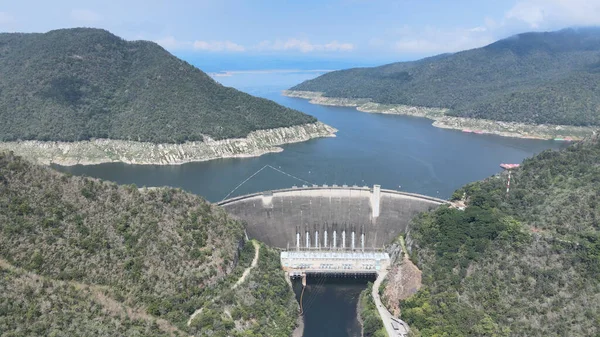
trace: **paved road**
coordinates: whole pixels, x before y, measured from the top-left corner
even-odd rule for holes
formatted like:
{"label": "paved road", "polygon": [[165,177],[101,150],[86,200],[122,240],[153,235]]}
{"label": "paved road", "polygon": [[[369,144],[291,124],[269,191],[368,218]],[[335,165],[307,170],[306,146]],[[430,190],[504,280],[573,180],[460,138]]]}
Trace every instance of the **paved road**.
{"label": "paved road", "polygon": [[[381,302],[379,294],[379,288],[382,282],[387,275],[387,271],[385,269],[379,273],[377,278],[373,285],[372,292],[372,296],[374,300],[376,306],[382,319],[383,323],[389,337],[402,337],[407,336],[408,332],[408,325],[402,321],[394,317]],[[396,321],[398,323],[394,323],[400,328],[397,330],[395,330],[392,325],[392,321]]]}

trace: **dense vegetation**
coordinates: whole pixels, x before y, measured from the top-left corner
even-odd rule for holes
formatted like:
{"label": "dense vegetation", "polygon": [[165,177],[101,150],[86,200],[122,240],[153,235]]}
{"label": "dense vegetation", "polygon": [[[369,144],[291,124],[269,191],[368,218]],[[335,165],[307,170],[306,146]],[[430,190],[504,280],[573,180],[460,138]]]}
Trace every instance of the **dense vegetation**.
{"label": "dense vegetation", "polygon": [[0,33],[0,141],[28,140],[57,141],[73,141],[103,138],[168,143],[202,140],[204,134],[216,139],[242,137],[253,131],[316,122],[314,118],[297,111],[283,107],[269,100],[254,97],[231,88],[222,86],[198,69],[170,54],[155,43],[144,41],[126,41],[103,30],[82,28],[50,31],[44,34]]}
{"label": "dense vegetation", "polygon": [[561,151],[547,151],[525,161],[521,167],[513,172],[509,197],[505,190],[506,175],[502,174],[483,181],[470,184],[455,192],[454,199],[466,198],[468,207],[463,211],[453,208],[443,207],[415,219],[411,227],[412,257],[423,271],[423,288],[416,295],[401,303],[402,316],[421,336],[596,336],[600,333],[600,140],[596,137]]}
{"label": "dense vegetation", "polygon": [[367,288],[361,292],[359,302],[359,313],[362,324],[363,337],[387,337],[387,333],[383,325],[383,322],[379,314],[372,296],[372,290],[373,284],[369,281]]}
{"label": "dense vegetation", "polygon": [[[54,329],[57,335],[155,335],[193,333],[198,329],[188,329],[187,321],[196,309],[210,306],[211,310],[225,310],[220,302],[214,301],[214,294],[236,282],[254,255],[252,244],[243,244],[243,226],[229,217],[224,211],[200,198],[177,189],[164,188],[140,190],[134,186],[122,186],[89,178],[64,175],[45,167],[34,165],[8,153],[0,153],[0,291],[0,331],[10,336],[47,335]],[[295,319],[292,293],[272,252],[262,249],[260,267],[252,272],[250,279],[261,280],[261,284],[246,282],[236,289],[249,295],[243,299],[256,298],[258,310],[252,311],[240,304],[247,312],[239,318],[235,331],[241,335],[258,331],[275,336],[293,328]],[[215,335],[230,331],[231,327],[216,326]],[[255,328],[253,321],[271,322]],[[267,302],[266,297],[277,294],[273,300]]]}
{"label": "dense vegetation", "polygon": [[[244,285],[231,290],[231,282],[223,282],[217,286],[211,288],[206,297],[207,301],[202,312],[191,321],[191,331],[203,336],[208,335],[217,337],[234,336],[262,336],[287,337],[291,335],[298,315],[298,305],[284,275],[281,271],[278,251],[261,244],[260,254],[257,266],[245,281]],[[245,253],[249,256],[254,256],[254,249]]]}
{"label": "dense vegetation", "polygon": [[0,268],[0,330],[3,336],[9,337],[18,336],[122,336],[163,336],[173,329],[167,326],[162,329],[156,323],[156,319],[148,319],[137,313],[130,317],[122,312],[118,306],[112,307],[109,311],[92,289],[78,288],[74,285],[69,283],[40,277],[23,271]]}
{"label": "dense vegetation", "polygon": [[332,72],[297,85],[291,90],[319,91],[330,97],[368,98],[378,103],[445,108],[450,109],[448,115],[538,124],[558,124],[584,126],[600,125],[600,28],[570,29],[547,33],[525,33],[502,40],[481,48],[409,62],[395,63],[373,68],[359,68]]}

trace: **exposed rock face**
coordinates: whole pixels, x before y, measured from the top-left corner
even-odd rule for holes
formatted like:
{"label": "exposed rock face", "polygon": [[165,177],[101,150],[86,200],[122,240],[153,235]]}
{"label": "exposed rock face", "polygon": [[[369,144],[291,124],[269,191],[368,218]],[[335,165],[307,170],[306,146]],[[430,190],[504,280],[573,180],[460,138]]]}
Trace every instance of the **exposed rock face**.
{"label": "exposed rock face", "polygon": [[279,152],[283,150],[279,145],[304,141],[314,138],[323,137],[335,137],[336,129],[320,122],[274,129],[254,131],[245,138],[228,139],[215,141],[206,136],[204,142],[189,142],[181,144],[158,144],[143,142],[104,139],[76,142],[50,142],[32,141],[10,142],[0,143],[0,149],[6,149],[34,161],[45,164],[54,163],[62,165],[91,164],[96,164],[108,162],[121,162],[131,164],[171,165],[222,158],[259,156],[271,152]]}
{"label": "exposed rock face", "polygon": [[310,103],[323,105],[353,107],[362,112],[405,115],[428,118],[434,121],[433,126],[441,128],[460,130],[478,133],[486,133],[509,137],[545,139],[568,138],[575,140],[583,139],[593,134],[597,128],[562,125],[538,125],[510,122],[504,122],[482,119],[467,118],[446,116],[448,109],[376,103],[367,98],[355,99],[346,98],[324,97],[322,92],[284,90],[283,95],[290,97],[309,99]]}
{"label": "exposed rock face", "polygon": [[411,260],[406,257],[404,257],[401,262],[394,263],[388,275],[387,281],[383,293],[383,301],[386,306],[394,316],[399,317],[400,315],[400,301],[407,299],[418,291],[421,287],[422,273],[414,264]]}
{"label": "exposed rock face", "polygon": [[311,104],[316,104],[323,105],[336,106],[357,107],[363,104],[370,102],[370,99],[356,99],[346,98],[324,97],[322,92],[301,91],[285,90],[281,93],[285,96],[307,99],[309,99]]}
{"label": "exposed rock face", "polygon": [[597,128],[591,127],[584,127],[564,125],[554,125],[544,124],[536,125],[512,122],[505,122],[481,119],[445,116],[435,119],[433,126],[441,128],[471,131],[478,133],[488,133],[508,137],[528,138],[539,139],[548,139],[563,138],[569,140],[581,140],[593,135]]}

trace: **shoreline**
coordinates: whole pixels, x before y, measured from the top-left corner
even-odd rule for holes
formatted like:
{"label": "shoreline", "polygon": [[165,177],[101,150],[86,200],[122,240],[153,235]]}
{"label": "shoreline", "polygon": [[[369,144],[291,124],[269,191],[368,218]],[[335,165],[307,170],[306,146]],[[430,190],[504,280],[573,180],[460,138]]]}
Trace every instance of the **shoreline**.
{"label": "shoreline", "polygon": [[356,316],[361,328],[361,337],[364,337],[364,323],[361,315],[362,299],[362,294],[366,289],[362,291],[361,290],[357,303],[356,312]]}
{"label": "shoreline", "polygon": [[301,142],[316,138],[333,137],[338,130],[321,122],[279,128],[253,131],[244,138],[214,140],[208,137],[202,142],[188,142],[181,144],[159,144],[120,140],[102,139],[74,142],[52,142],[34,141],[0,142],[0,151],[4,150],[11,151],[18,155],[38,163],[47,165],[56,164],[64,166],[83,165],[94,165],[104,163],[118,163],[145,165],[179,165],[192,162],[199,162],[217,159],[258,157],[264,154],[284,151],[281,145]]}
{"label": "shoreline", "polygon": [[307,99],[312,104],[347,107],[353,107],[362,112],[411,116],[430,119],[434,127],[445,129],[459,130],[466,133],[487,134],[516,138],[564,141],[572,141],[581,140],[593,134],[599,128],[562,125],[554,125],[544,124],[538,125],[510,122],[505,122],[489,120],[449,116],[445,115],[448,109],[423,107],[389,104],[382,104],[373,102],[369,99],[359,99],[324,97],[322,92],[283,90],[282,95],[289,97]]}
{"label": "shoreline", "polygon": [[304,332],[304,317],[302,313],[300,313],[301,308],[299,303],[296,300],[292,282],[290,279],[289,274],[285,271],[284,276],[286,282],[289,286],[290,291],[294,294],[294,300],[298,305],[298,312],[299,312],[298,316],[296,320],[296,326],[292,333],[290,337],[302,337]]}

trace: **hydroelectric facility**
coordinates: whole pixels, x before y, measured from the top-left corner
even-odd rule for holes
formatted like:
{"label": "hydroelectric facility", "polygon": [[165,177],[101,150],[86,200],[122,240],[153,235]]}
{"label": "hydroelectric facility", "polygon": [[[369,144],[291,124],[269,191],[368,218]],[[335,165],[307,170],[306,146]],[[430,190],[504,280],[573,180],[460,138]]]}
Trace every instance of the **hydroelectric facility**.
{"label": "hydroelectric facility", "polygon": [[391,262],[389,254],[383,248],[400,235],[410,231],[409,224],[412,218],[421,212],[427,211],[449,202],[441,199],[415,194],[383,189],[378,184],[372,187],[313,185],[256,193],[223,200],[218,204],[245,223],[247,236],[283,250],[280,255],[281,265],[289,277],[302,279],[302,292],[300,296],[300,311],[304,312],[302,300],[308,276],[331,276],[342,277],[375,276],[372,295],[389,336],[398,337],[408,335],[408,326],[404,322],[393,317],[382,305],[377,290],[385,277]]}
{"label": "hydroelectric facility", "polygon": [[419,213],[433,209],[449,201],[427,196],[383,189],[378,184],[372,187],[315,185],[255,193],[224,200],[218,204],[245,223],[248,237],[285,250],[281,255],[282,266],[292,276],[317,273],[342,274],[376,274],[389,265],[389,255],[381,250],[399,235],[407,232],[410,220]]}

